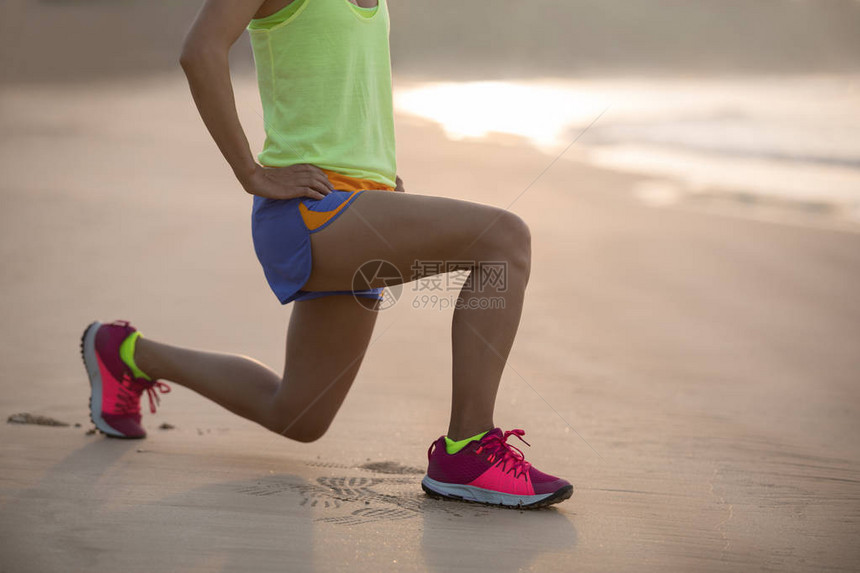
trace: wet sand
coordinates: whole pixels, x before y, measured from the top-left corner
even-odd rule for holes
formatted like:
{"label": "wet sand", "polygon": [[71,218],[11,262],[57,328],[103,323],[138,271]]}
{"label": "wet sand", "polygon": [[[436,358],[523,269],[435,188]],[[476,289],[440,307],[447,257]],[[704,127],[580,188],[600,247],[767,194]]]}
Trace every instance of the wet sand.
{"label": "wet sand", "polygon": [[[5,571],[480,570],[511,571],[808,571],[856,569],[860,528],[860,388],[860,235],[838,231],[768,223],[713,211],[643,205],[631,192],[641,180],[563,159],[522,195],[548,158],[518,142],[451,142],[433,125],[403,117],[398,124],[400,168],[409,192],[466,198],[511,207],[532,225],[535,261],[522,326],[498,395],[497,424],[527,429],[528,460],[575,483],[574,498],[548,511],[518,512],[427,499],[418,486],[428,444],[445,430],[449,403],[449,311],[412,308],[422,293],[407,287],[397,305],[382,313],[366,363],[338,419],[323,440],[306,446],[281,439],[175,385],[156,415],[145,415],[149,439],[129,443],[86,434],[88,388],[78,355],[78,336],[91,319],[130,318],[150,337],[196,347],[246,353],[280,369],[288,310],[268,290],[251,247],[248,202],[206,135],[180,78],[162,80],[3,91],[0,141],[3,325],[0,331],[0,416],[29,412],[83,425],[82,429],[0,424],[0,570]],[[258,149],[262,127],[253,82],[244,79],[236,90],[244,121]]]}

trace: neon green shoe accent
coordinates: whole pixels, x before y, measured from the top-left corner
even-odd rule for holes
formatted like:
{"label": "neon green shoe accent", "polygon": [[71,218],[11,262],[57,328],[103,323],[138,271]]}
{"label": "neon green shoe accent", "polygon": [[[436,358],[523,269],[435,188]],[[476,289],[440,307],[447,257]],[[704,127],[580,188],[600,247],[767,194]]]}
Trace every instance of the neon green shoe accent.
{"label": "neon green shoe accent", "polygon": [[134,360],[134,353],[137,341],[141,333],[136,331],[128,336],[121,344],[119,351],[121,360],[132,370],[132,374],[136,377],[151,381],[151,378],[141,370],[139,369]]}
{"label": "neon green shoe accent", "polygon": [[480,440],[489,431],[486,431],[471,437],[458,441],[454,441],[447,437],[445,437],[446,447],[446,451],[449,455],[457,453],[461,450],[469,443],[476,440]]}

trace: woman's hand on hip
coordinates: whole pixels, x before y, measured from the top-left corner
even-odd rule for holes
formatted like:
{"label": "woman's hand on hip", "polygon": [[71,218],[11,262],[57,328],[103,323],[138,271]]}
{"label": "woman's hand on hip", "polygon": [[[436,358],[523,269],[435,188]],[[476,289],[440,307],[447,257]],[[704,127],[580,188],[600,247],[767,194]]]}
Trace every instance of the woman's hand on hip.
{"label": "woman's hand on hip", "polygon": [[321,199],[330,193],[333,189],[325,173],[316,166],[309,164],[297,164],[286,167],[280,168],[271,168],[258,166],[249,177],[241,182],[245,190],[250,194],[272,199],[290,199],[304,197],[316,199]]}

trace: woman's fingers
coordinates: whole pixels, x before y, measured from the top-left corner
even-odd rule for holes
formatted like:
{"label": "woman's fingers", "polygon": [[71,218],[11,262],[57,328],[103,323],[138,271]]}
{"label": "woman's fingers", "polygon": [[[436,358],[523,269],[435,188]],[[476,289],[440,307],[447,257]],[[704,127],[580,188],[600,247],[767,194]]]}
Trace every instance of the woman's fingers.
{"label": "woman's fingers", "polygon": [[318,200],[324,199],[324,195],[312,189],[308,189],[305,195],[310,198]]}
{"label": "woman's fingers", "polygon": [[319,200],[332,192],[333,188],[328,178],[322,170],[312,164],[298,164],[282,168],[271,168],[269,180],[278,187],[273,196],[285,199],[300,197],[307,197]]}
{"label": "woman's fingers", "polygon": [[326,178],[325,173],[318,167],[314,165],[310,164],[302,164],[305,173],[315,177],[316,178],[323,177],[321,178]]}
{"label": "woman's fingers", "polygon": [[318,180],[312,180],[308,186],[311,189],[319,193],[324,196],[332,192],[332,190],[327,182],[323,182]]}
{"label": "woman's fingers", "polygon": [[318,181],[331,190],[334,190],[326,174],[317,168],[313,168],[315,169],[314,176],[314,180]]}
{"label": "woman's fingers", "polygon": [[303,164],[302,167],[304,170],[304,175],[302,183],[309,188],[323,195],[327,195],[333,190],[327,177],[323,171],[314,165],[308,164]]}
{"label": "woman's fingers", "polygon": [[319,177],[314,180],[318,182],[330,191],[334,190],[328,178],[324,175],[323,175]]}
{"label": "woman's fingers", "polygon": [[329,187],[331,187],[329,180],[324,171],[318,167],[314,165],[310,164],[305,164],[305,166],[308,170],[313,179],[319,181]]}

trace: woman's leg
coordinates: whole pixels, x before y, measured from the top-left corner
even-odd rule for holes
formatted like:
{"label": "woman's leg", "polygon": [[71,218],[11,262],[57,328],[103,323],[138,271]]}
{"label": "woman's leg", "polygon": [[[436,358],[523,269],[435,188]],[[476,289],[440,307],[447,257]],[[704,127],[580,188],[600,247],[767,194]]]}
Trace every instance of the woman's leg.
{"label": "woman's leg", "polygon": [[135,356],[136,364],[151,377],[171,381],[187,387],[214,401],[231,411],[290,438],[305,442],[313,441],[324,434],[341,405],[358,371],[372,333],[377,313],[358,305],[352,296],[338,295],[294,303],[287,336],[286,363],[283,377],[257,361],[243,356],[206,352],[176,347],[143,338],[138,340]]}
{"label": "woman's leg", "polygon": [[[519,324],[524,294],[530,272],[530,236],[526,224],[514,214],[494,207],[442,198],[380,191],[365,191],[354,204],[328,227],[312,235],[313,268],[311,278],[303,289],[314,291],[350,289],[355,271],[366,261],[384,259],[396,266],[406,282],[432,274],[433,263],[459,262],[459,267],[471,269],[472,291],[464,288],[459,294],[452,325],[453,360],[453,386],[452,409],[448,436],[457,441],[492,428],[494,404],[500,379]],[[506,285],[492,284],[498,267],[485,267],[480,263],[503,263],[506,271]],[[492,297],[502,304],[484,309],[478,302],[481,297]],[[482,292],[477,290],[478,285],[485,285]]]}

